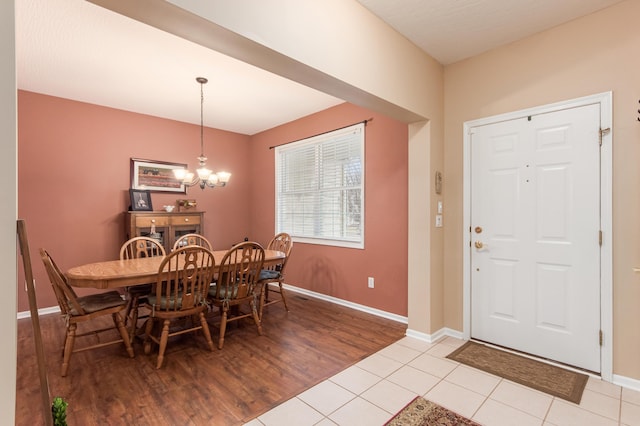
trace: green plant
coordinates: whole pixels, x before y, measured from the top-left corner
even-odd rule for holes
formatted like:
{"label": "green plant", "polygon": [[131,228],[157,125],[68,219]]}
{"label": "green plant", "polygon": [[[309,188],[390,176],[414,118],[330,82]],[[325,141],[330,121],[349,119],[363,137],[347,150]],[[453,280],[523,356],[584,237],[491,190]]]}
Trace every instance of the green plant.
{"label": "green plant", "polygon": [[63,398],[59,397],[54,397],[53,401],[51,409],[52,409],[53,423],[56,426],[67,426],[66,415],[66,409],[68,404]]}

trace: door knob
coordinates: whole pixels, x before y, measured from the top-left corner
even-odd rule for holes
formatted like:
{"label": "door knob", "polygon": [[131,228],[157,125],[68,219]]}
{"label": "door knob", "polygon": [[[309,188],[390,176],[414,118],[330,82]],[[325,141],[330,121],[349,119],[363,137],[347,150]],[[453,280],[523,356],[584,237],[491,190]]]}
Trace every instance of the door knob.
{"label": "door knob", "polygon": [[481,241],[475,241],[475,243],[474,244],[476,249],[482,249],[484,245],[483,244]]}

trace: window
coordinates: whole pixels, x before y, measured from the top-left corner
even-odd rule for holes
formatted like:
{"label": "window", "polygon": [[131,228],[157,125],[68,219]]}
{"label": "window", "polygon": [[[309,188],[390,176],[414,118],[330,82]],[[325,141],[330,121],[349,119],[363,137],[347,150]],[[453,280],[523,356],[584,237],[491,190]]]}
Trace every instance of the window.
{"label": "window", "polygon": [[276,184],[276,232],[287,232],[297,241],[320,244],[359,248],[364,248],[364,123],[355,125],[278,147],[275,152]]}

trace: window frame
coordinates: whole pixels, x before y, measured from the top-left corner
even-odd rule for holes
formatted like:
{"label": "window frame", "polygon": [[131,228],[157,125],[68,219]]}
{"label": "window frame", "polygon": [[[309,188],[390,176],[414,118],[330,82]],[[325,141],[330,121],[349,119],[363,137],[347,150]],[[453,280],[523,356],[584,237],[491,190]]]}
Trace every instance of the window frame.
{"label": "window frame", "polygon": [[[365,239],[365,122],[359,123],[275,147],[275,192],[275,233],[286,232],[290,234],[295,242],[360,249],[364,249]],[[313,194],[311,198],[318,198],[323,191],[338,192],[338,197],[342,205],[338,216],[343,228],[341,236],[330,235],[310,234],[301,235],[299,230],[287,229],[285,224],[281,223],[281,210],[285,201],[281,199],[282,192],[280,174],[285,166],[281,164],[284,154],[298,153],[313,150],[316,189],[306,191],[307,195]],[[334,161],[325,166],[319,166],[322,149],[328,147],[335,146],[340,139],[348,138],[348,134],[354,134],[353,139],[349,142],[358,145],[354,149],[359,153],[352,158],[359,164],[360,185],[344,185],[339,189],[328,190],[321,187],[323,172],[336,171],[336,164],[340,159]],[[348,201],[344,194],[355,189],[359,191],[359,228],[357,238],[353,240],[346,235],[346,223],[350,216],[348,210]],[[345,166],[341,164],[341,183],[345,181]],[[318,221],[313,221],[311,228],[315,229],[322,226]],[[313,206],[315,211],[320,205],[318,200],[314,199]]]}

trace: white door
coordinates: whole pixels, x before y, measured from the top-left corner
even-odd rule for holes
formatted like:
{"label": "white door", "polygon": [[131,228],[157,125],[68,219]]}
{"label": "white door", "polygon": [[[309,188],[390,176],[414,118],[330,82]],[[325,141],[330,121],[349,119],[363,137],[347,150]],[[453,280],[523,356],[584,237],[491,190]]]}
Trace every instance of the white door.
{"label": "white door", "polygon": [[600,105],[594,104],[471,128],[470,160],[471,172],[471,337],[593,371],[600,372],[600,166],[599,130],[600,126]]}

